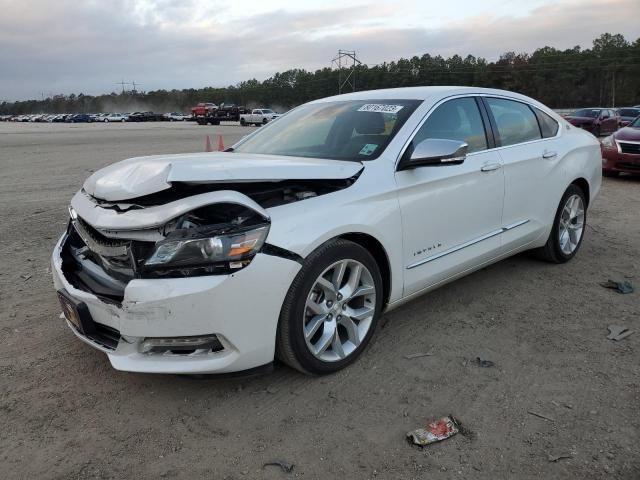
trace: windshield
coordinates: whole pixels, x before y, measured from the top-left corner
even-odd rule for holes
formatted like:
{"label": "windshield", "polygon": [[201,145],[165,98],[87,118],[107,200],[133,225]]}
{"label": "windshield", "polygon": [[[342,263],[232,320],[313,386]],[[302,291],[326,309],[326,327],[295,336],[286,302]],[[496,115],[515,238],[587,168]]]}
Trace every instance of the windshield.
{"label": "windshield", "polygon": [[262,110],[263,114],[269,114],[273,113],[273,111],[269,109],[264,109]]}
{"label": "windshield", "polygon": [[306,104],[298,107],[252,135],[235,148],[235,152],[359,161],[377,158],[420,103],[420,100],[355,100]]}
{"label": "windshield", "polygon": [[599,115],[601,111],[600,109],[582,109],[574,112],[569,116],[576,117],[582,117],[597,118]]}
{"label": "windshield", "polygon": [[640,128],[640,116],[639,116],[628,125],[631,127],[636,128]]}

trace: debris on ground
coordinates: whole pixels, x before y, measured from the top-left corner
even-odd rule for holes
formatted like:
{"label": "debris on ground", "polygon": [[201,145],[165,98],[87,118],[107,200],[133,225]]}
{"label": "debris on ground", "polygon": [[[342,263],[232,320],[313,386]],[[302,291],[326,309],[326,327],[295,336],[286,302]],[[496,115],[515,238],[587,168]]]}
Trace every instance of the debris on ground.
{"label": "debris on ground", "polygon": [[614,325],[611,325],[607,327],[610,333],[606,338],[615,341],[619,341],[631,335],[634,332],[626,327]]}
{"label": "debris on ground", "polygon": [[562,459],[569,459],[574,457],[570,454],[549,454],[548,457],[548,461],[551,462],[557,462]]}
{"label": "debris on ground", "polygon": [[411,431],[406,434],[407,438],[415,445],[424,446],[447,439],[459,432],[460,423],[451,415],[440,419],[428,424],[425,428],[421,428]]}
{"label": "debris on ground", "polygon": [[278,460],[274,461],[267,462],[263,464],[263,468],[267,467],[268,466],[276,466],[281,468],[283,472],[287,473],[291,473],[292,472],[294,468],[294,464],[290,464],[286,462],[282,461],[276,461]]}
{"label": "debris on ground", "polygon": [[609,280],[606,282],[602,282],[600,285],[606,288],[614,290],[621,294],[629,294],[634,292],[634,288],[631,282],[627,280],[619,282],[613,280]]}
{"label": "debris on ground", "polygon": [[430,356],[434,355],[430,352],[427,352],[423,353],[419,353],[409,354],[404,356],[405,359],[413,359],[423,357]]}
{"label": "debris on ground", "polygon": [[495,363],[492,361],[488,360],[484,360],[479,357],[476,357],[476,363],[477,363],[479,367],[487,368],[495,366]]}
{"label": "debris on ground", "polygon": [[23,274],[25,275],[21,275],[21,279],[22,277],[24,281],[30,280],[29,279],[34,275],[30,274]]}
{"label": "debris on ground", "polygon": [[555,422],[555,419],[533,411],[528,411],[529,414],[543,419],[548,421]]}

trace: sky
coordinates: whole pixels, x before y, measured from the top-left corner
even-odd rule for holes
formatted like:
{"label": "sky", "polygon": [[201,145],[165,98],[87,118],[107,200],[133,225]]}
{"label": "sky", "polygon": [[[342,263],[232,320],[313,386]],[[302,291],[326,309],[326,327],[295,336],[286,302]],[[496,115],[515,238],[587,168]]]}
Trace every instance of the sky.
{"label": "sky", "polygon": [[471,54],[493,60],[506,51],[531,52],[539,47],[548,46],[564,49],[578,45],[589,49],[593,39],[606,32],[623,34],[629,41],[640,37],[640,0],[355,0],[224,0],[0,0],[0,101],[36,99],[53,94],[81,93],[94,95],[122,90],[118,82],[136,82],[141,90],[196,88],[228,85],[252,78],[263,80],[276,72],[294,68],[316,69],[329,66],[339,49],[355,50],[362,63],[374,64],[427,53],[446,56]]}

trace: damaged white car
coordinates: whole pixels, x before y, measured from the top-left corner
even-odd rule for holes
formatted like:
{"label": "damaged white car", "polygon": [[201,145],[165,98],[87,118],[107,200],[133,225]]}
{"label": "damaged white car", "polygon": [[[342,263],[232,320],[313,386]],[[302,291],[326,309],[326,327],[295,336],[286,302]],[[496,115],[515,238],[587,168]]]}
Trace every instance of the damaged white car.
{"label": "damaged white car", "polygon": [[534,249],[545,259],[559,263],[569,261],[579,249],[585,230],[586,212],[601,185],[601,155],[597,140],[534,100],[505,91],[457,87],[420,87],[355,93],[315,101],[299,107],[248,136],[225,152],[135,158],[116,163],[93,174],[71,201],[69,226],[58,242],[52,256],[54,281],[68,325],[80,339],[106,353],[115,369],[138,372],[195,373],[230,372],[264,366],[277,358],[306,373],[321,374],[337,371],[355,360],[372,338],[381,314],[424,292],[520,251]]}

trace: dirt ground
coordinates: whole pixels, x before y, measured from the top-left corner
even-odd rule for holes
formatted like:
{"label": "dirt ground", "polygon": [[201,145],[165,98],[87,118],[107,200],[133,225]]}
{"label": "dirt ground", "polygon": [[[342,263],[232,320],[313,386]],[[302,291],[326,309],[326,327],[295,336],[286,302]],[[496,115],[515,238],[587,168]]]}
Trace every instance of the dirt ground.
{"label": "dirt ground", "polygon": [[[62,321],[50,274],[49,254],[66,224],[68,200],[92,171],[111,162],[136,155],[203,151],[207,133],[215,146],[221,132],[227,145],[250,130],[235,126],[201,127],[191,124],[161,124],[85,125],[0,123],[0,452],[0,479],[168,478],[241,479],[245,478],[368,479],[456,478],[465,479],[640,479],[640,291],[625,296],[600,287],[601,281],[629,279],[640,287],[640,178],[606,179],[599,199],[591,206],[583,249],[571,263],[560,266],[541,263],[521,254],[446,286],[386,315],[375,340],[357,364],[335,375],[319,378],[306,377],[277,363],[272,373],[240,378],[127,374],[113,370],[104,355],[77,340]],[[457,416],[468,431],[422,450],[407,443],[405,433],[447,413]],[[626,325],[637,332],[618,343],[606,339],[608,324]],[[263,463],[281,461],[296,465],[290,473]],[[496,362],[493,368],[481,368],[473,362],[478,357]],[[430,351],[434,355],[407,360],[404,355]],[[549,455],[570,456],[552,462]]]}

